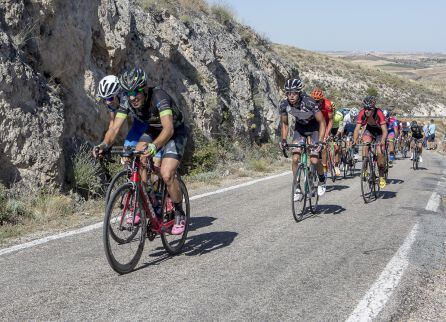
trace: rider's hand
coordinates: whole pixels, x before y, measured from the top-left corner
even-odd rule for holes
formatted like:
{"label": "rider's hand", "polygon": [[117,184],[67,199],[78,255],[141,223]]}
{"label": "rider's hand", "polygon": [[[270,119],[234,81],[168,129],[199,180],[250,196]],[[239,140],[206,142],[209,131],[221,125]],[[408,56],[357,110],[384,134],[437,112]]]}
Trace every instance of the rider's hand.
{"label": "rider's hand", "polygon": [[93,148],[93,156],[96,158],[102,155],[104,151],[106,151],[109,147],[106,143],[102,142],[102,143],[98,145]]}
{"label": "rider's hand", "polygon": [[286,139],[282,139],[281,143],[280,144],[280,148],[283,150],[287,149],[288,145]]}
{"label": "rider's hand", "polygon": [[156,155],[157,151],[156,145],[153,143],[148,143],[145,149],[144,150],[144,155],[147,156],[152,156],[152,157]]}

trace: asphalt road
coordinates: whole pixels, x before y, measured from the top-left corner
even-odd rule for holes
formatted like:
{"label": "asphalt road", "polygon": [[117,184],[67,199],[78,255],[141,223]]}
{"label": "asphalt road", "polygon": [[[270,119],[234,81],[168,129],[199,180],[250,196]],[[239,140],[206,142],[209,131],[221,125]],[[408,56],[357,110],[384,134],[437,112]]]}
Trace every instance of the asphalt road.
{"label": "asphalt road", "polygon": [[445,265],[446,218],[441,206],[436,212],[425,209],[433,191],[442,192],[446,161],[436,154],[426,151],[421,170],[413,171],[409,160],[401,160],[389,173],[390,182],[378,201],[365,205],[360,194],[359,178],[337,181],[320,201],[320,213],[297,224],[293,219],[290,206],[291,176],[283,176],[238,189],[192,201],[192,227],[183,254],[170,258],[162,248],[161,241],[147,242],[144,253],[136,270],[130,274],[119,276],[109,267],[104,254],[100,229],[50,242],[0,256],[0,320],[136,320],[259,320],[263,321],[292,320],[344,320],[349,317],[400,247],[413,227],[418,224],[418,233],[409,254],[409,265],[395,291],[376,319],[385,320],[404,317],[404,306],[408,295],[417,291],[417,284],[423,276],[437,270]]}

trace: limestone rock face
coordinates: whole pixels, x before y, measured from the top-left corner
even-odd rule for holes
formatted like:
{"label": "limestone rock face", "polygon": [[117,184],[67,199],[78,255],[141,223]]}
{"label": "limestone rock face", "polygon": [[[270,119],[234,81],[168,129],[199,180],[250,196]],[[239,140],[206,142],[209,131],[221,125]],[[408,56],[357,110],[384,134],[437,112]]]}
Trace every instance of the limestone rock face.
{"label": "limestone rock face", "polygon": [[172,96],[183,110],[189,123],[194,125],[209,137],[226,136],[266,140],[272,136],[277,125],[277,106],[284,80],[291,75],[298,73],[297,69],[274,53],[266,42],[250,30],[234,22],[219,23],[209,12],[197,11],[179,18],[164,9],[156,8],[143,9],[132,0],[100,0],[82,1],[48,0],[37,1],[3,0],[0,4],[0,158],[1,163],[0,180],[7,183],[22,179],[40,184],[62,185],[66,169],[64,160],[72,149],[71,143],[78,139],[94,143],[101,141],[107,125],[107,112],[95,100],[97,84],[102,77],[108,74],[119,74],[125,69],[136,65],[147,70],[151,84],[161,86]]}

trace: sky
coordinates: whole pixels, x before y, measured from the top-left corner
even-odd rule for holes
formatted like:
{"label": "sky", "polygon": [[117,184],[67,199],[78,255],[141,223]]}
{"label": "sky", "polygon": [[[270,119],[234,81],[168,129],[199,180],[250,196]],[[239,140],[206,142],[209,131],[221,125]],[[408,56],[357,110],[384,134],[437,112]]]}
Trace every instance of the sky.
{"label": "sky", "polygon": [[210,3],[219,2],[229,5],[235,12],[238,20],[242,23],[250,26],[259,33],[267,36],[272,42],[294,46],[305,49],[317,51],[380,51],[403,52],[441,52],[446,53],[446,0],[367,0],[304,0],[222,0],[209,0]]}

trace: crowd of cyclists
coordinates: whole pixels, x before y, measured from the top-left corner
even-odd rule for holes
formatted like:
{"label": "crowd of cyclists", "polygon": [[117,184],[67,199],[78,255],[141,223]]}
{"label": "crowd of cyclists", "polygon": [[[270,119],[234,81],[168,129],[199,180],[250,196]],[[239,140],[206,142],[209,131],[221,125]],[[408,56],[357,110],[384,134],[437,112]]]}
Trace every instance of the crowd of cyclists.
{"label": "crowd of cyclists", "polygon": [[[118,222],[118,231],[130,234],[126,237],[117,237],[117,233],[113,233],[105,241],[107,252],[112,254],[110,243],[113,238],[120,246],[131,242],[142,223],[147,223],[147,239],[152,240],[159,232],[164,242],[167,233],[171,236],[181,235],[181,241],[173,251],[172,244],[166,243],[167,249],[175,253],[182,247],[187,233],[189,213],[188,199],[185,213],[183,207],[185,186],[178,174],[177,170],[184,154],[189,130],[184,120],[183,113],[166,91],[159,87],[149,86],[146,73],[141,68],[134,68],[124,72],[121,76],[108,75],[99,82],[98,97],[108,110],[109,116],[108,128],[101,143],[94,147],[93,152],[94,157],[103,157],[115,142],[121,129],[129,117],[133,122],[126,136],[123,150],[130,149],[136,152],[126,157],[121,153],[121,162],[128,165],[133,162],[133,172],[124,173],[127,179],[127,188],[131,187],[126,197],[117,197],[118,190],[108,203],[105,218],[111,218],[111,205],[121,198],[119,209],[122,213],[113,222]],[[352,162],[360,161],[359,147],[362,147],[362,160],[366,157],[373,144],[379,176],[379,188],[385,188],[388,168],[395,160],[396,151],[409,151],[414,159],[414,147],[418,146],[416,157],[422,162],[422,145],[425,135],[422,127],[415,122],[399,121],[389,110],[378,108],[375,96],[368,96],[363,99],[361,108],[336,108],[334,103],[325,96],[322,89],[314,88],[309,95],[304,91],[302,82],[299,76],[286,81],[284,88],[286,97],[279,104],[281,142],[279,147],[285,152],[289,148],[288,139],[290,132],[290,115],[294,120],[294,126],[292,130],[292,171],[294,177],[299,166],[307,165],[311,167],[312,181],[317,182],[311,195],[319,197],[325,194],[328,174],[333,178],[341,174],[341,164],[346,167],[345,150],[349,149]],[[163,205],[171,204],[168,219],[163,219],[163,211],[156,211],[152,208],[147,208],[147,200],[137,192],[141,181],[144,185],[143,190],[151,190],[153,169],[163,182]],[[141,246],[127,266],[119,266],[115,257],[110,255],[112,267],[119,272],[126,272],[134,266],[141,253]],[[304,191],[293,183],[292,200],[301,201]],[[142,215],[142,207],[147,212],[152,213],[155,223],[159,217],[159,225],[152,227],[147,214]],[[144,203],[137,201],[129,202],[131,196],[144,199]],[[103,225],[108,229],[112,222]],[[130,209],[130,215],[124,213]]]}

